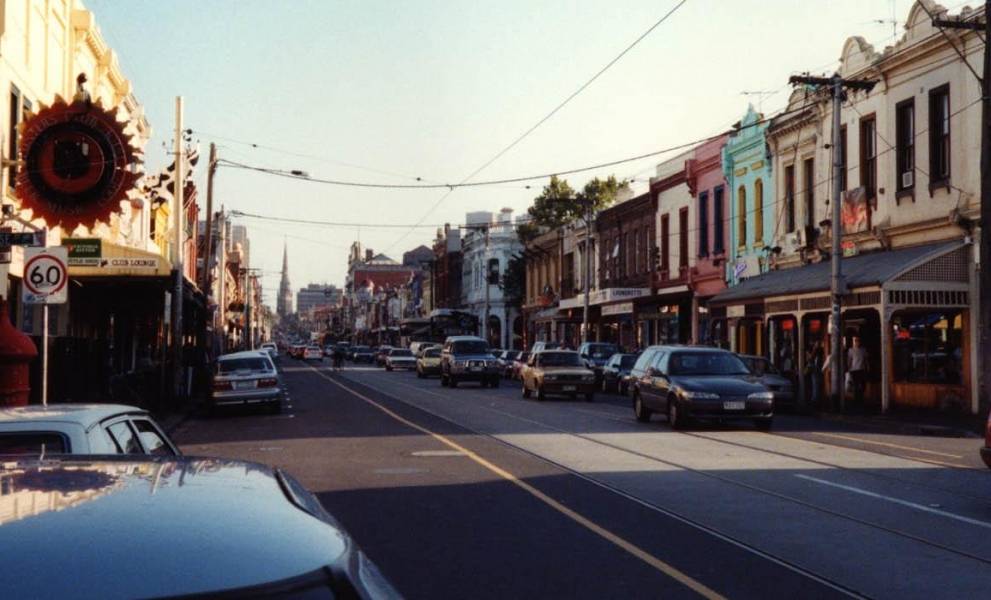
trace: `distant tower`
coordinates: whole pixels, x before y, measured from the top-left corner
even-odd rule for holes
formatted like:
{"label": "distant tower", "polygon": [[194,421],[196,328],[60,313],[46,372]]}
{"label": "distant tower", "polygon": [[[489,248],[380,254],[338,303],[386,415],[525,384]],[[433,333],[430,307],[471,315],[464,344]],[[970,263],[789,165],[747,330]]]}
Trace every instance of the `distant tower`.
{"label": "distant tower", "polygon": [[292,293],[288,273],[288,265],[287,246],[285,241],[284,243],[283,265],[282,267],[281,278],[277,300],[277,312],[280,317],[285,317],[292,313]]}

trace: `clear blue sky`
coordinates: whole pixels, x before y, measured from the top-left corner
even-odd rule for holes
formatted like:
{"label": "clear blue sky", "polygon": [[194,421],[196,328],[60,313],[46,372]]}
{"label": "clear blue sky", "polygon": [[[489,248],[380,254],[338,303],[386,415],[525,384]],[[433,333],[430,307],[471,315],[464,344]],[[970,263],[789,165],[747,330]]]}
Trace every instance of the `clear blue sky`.
{"label": "clear blue sky", "polygon": [[[268,167],[302,169],[317,177],[396,183],[415,177],[441,182],[460,181],[546,114],[673,6],[676,0],[526,0],[470,1],[188,0],[85,0],[131,81],[155,132],[147,151],[149,168],[161,167],[172,136],[174,96],[185,96],[187,126],[196,131],[204,156],[209,141],[217,141],[221,157]],[[556,171],[642,153],[717,133],[742,117],[749,100],[742,90],[776,91],[763,101],[765,113],[783,106],[788,96],[787,76],[802,71],[824,72],[834,68],[845,38],[860,34],[881,49],[892,41],[892,24],[871,22],[892,18],[892,0],[689,0],[684,7],[552,119],[478,177],[495,178]],[[315,220],[402,224],[417,222],[444,194],[440,191],[388,191],[330,187],[223,167],[216,179],[215,198],[229,209]],[[252,265],[265,269],[266,300],[274,304],[284,236],[288,236],[291,281],[295,289],[311,282],[343,283],[348,245],[359,235],[365,245],[399,258],[402,252],[433,239],[434,229],[419,229],[403,238],[406,229],[332,228],[245,220],[251,236]],[[511,207],[524,212],[541,185],[532,190],[519,186],[463,190],[450,195],[426,220],[426,224],[460,223],[466,212]],[[656,158],[570,179],[576,188],[593,175],[647,178]],[[258,149],[211,136],[256,143],[314,158]],[[894,0],[895,16],[903,23],[912,1]]]}

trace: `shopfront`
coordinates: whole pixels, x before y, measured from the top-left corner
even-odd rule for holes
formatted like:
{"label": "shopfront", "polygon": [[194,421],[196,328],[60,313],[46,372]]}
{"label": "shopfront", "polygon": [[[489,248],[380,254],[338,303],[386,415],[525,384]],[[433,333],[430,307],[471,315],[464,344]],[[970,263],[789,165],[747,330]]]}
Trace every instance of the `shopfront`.
{"label": "shopfront", "polygon": [[638,335],[641,347],[658,344],[685,344],[692,343],[692,297],[686,286],[679,286],[678,291],[663,293],[663,288],[657,295],[639,300],[636,304],[636,318]]}
{"label": "shopfront", "polygon": [[[974,331],[969,300],[972,279],[970,244],[946,242],[852,257],[844,260],[844,275],[850,290],[842,299],[841,327],[844,358],[856,336],[867,352],[868,364],[863,409],[881,411],[902,407],[977,411],[974,368]],[[852,397],[845,394],[841,406],[829,405],[830,376],[820,376],[822,362],[831,354],[830,324],[829,263],[819,263],[788,270],[774,271],[746,281],[715,297],[713,304],[725,307],[734,351],[767,356],[777,368],[797,382],[805,405],[825,409],[850,408]],[[758,317],[758,305],[764,313]]]}

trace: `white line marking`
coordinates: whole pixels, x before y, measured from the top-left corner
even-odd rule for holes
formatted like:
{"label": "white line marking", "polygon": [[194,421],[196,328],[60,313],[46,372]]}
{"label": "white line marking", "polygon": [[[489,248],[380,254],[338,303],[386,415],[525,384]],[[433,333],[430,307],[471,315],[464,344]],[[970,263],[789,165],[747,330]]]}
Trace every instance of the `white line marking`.
{"label": "white line marking", "polygon": [[991,523],[975,519],[936,509],[912,502],[880,494],[859,488],[836,483],[803,474],[794,474],[798,478],[822,484],[877,499],[883,500],[918,510],[986,528],[991,529]]}

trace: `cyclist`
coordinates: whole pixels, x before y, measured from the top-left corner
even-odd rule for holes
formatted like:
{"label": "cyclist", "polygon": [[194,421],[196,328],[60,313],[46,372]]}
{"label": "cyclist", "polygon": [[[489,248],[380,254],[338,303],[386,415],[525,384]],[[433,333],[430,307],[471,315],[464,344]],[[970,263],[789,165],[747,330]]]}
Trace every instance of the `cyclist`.
{"label": "cyclist", "polygon": [[332,353],[333,369],[336,371],[340,371],[341,369],[344,356],[343,350],[339,346],[335,346]]}

